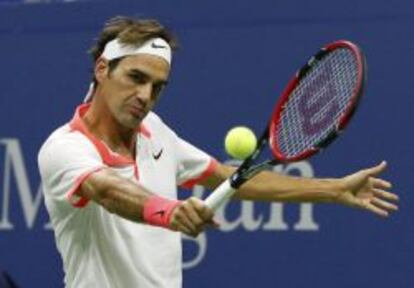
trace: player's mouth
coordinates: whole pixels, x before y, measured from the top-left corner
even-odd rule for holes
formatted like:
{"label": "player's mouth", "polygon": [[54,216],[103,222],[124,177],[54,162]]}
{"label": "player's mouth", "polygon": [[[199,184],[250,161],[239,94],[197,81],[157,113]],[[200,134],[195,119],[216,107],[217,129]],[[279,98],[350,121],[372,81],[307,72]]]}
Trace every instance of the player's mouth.
{"label": "player's mouth", "polygon": [[135,118],[139,119],[143,119],[145,117],[146,113],[145,109],[142,108],[142,107],[135,105],[128,105],[128,110],[132,115]]}

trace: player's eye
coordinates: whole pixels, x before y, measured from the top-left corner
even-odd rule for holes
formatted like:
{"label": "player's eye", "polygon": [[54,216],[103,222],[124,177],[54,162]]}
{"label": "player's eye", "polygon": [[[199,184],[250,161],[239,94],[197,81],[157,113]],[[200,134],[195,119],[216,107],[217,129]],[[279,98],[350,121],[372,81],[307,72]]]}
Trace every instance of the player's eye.
{"label": "player's eye", "polygon": [[154,93],[158,94],[162,91],[165,86],[165,84],[163,83],[157,83],[153,85],[153,89]]}
{"label": "player's eye", "polygon": [[128,74],[129,79],[132,81],[136,84],[144,84],[148,82],[148,78],[145,74],[141,73],[132,73]]}
{"label": "player's eye", "polygon": [[166,85],[166,83],[154,83],[153,86],[152,95],[153,93],[153,99],[156,100],[158,99],[163,89]]}

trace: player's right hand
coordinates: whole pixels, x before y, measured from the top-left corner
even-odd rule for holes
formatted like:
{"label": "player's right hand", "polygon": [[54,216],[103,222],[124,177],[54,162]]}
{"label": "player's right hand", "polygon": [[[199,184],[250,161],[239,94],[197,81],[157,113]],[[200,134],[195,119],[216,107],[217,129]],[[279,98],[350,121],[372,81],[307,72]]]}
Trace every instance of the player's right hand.
{"label": "player's right hand", "polygon": [[218,225],[213,219],[214,214],[212,210],[205,205],[203,201],[194,197],[193,197],[181,202],[174,210],[172,213],[169,228],[175,231],[179,231],[187,235],[192,237],[196,237],[208,227],[218,227]]}

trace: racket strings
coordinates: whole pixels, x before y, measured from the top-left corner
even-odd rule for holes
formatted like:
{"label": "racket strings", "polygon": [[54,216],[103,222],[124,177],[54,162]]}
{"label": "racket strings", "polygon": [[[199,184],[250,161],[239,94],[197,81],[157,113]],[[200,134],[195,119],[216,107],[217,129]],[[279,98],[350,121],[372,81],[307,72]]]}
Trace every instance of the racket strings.
{"label": "racket strings", "polygon": [[339,48],[330,53],[321,60],[314,64],[307,74],[301,79],[286,103],[280,119],[277,137],[277,142],[279,146],[279,150],[288,158],[294,157],[309,149],[327,137],[333,129],[337,127],[342,116],[349,106],[355,93],[355,88],[358,82],[358,64],[354,54],[349,49]]}

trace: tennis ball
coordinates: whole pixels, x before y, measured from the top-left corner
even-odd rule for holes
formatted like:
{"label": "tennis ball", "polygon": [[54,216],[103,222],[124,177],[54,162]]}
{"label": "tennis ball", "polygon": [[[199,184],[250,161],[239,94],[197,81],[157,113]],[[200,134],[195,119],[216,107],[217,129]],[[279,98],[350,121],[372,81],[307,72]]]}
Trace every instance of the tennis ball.
{"label": "tennis ball", "polygon": [[227,153],[235,159],[242,160],[246,158],[252,154],[255,149],[257,144],[257,140],[255,135],[252,130],[247,127],[242,126],[238,126],[229,130],[225,138],[225,149]]}

